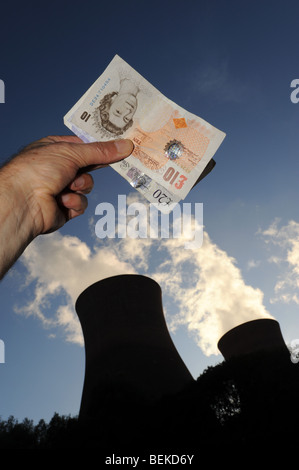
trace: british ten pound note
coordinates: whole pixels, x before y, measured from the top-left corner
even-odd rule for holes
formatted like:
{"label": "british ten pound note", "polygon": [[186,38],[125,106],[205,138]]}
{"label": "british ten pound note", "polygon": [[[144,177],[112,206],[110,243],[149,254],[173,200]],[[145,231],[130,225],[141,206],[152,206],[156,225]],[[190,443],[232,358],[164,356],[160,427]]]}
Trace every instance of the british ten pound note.
{"label": "british ten pound note", "polygon": [[63,118],[65,125],[85,142],[103,141],[127,138],[133,141],[134,149],[131,155],[122,161],[110,165],[148,200],[164,213],[169,213],[177,202],[185,198],[202,174],[225,137],[225,133],[217,129],[201,118],[187,111],[167,98],[122,59],[117,54],[102,74]]}

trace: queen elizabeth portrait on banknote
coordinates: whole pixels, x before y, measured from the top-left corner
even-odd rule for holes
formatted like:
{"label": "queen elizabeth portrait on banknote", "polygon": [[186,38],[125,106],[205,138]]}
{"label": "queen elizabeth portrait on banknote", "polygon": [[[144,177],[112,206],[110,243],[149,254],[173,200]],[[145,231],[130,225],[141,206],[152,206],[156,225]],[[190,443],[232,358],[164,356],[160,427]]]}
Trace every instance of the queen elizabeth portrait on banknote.
{"label": "queen elizabeth portrait on banknote", "polygon": [[101,100],[98,107],[95,110],[93,114],[94,126],[100,131],[103,129],[115,136],[120,136],[133,125],[133,118],[138,105],[137,95],[140,90],[137,84],[129,78],[122,78],[120,81],[120,86],[118,91],[114,91],[105,95]]}

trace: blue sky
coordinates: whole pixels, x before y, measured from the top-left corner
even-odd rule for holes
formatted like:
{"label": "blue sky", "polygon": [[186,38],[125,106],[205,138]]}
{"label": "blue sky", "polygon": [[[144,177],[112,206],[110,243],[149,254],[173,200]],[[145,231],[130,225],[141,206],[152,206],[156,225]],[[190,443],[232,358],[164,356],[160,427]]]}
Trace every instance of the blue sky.
{"label": "blue sky", "polygon": [[[193,375],[197,377],[206,367],[223,360],[216,347],[216,337],[241,322],[269,314],[279,321],[286,342],[299,337],[298,294],[299,252],[298,178],[299,105],[291,102],[291,80],[298,78],[298,20],[299,6],[297,1],[155,1],[101,2],[57,1],[50,2],[11,2],[1,7],[0,56],[0,78],[5,82],[5,103],[0,105],[0,157],[3,162],[25,144],[50,134],[69,134],[62,117],[104,70],[115,54],[119,55],[171,100],[225,132],[226,138],[215,156],[216,166],[212,173],[190,192],[185,202],[203,202],[205,235],[204,245],[194,254],[187,253],[179,242],[174,246],[164,241],[157,243],[147,240],[102,241],[96,238],[94,231],[96,221],[95,208],[101,201],[116,203],[118,194],[134,197],[128,183],[109,167],[94,173],[95,187],[89,198],[89,207],[84,216],[69,223],[56,234],[42,237],[35,242],[1,282],[0,338],[5,342],[5,363],[0,365],[0,416],[49,420],[55,412],[74,415],[78,413],[84,376],[84,352],[73,310],[73,301],[84,283],[122,271],[150,275],[161,283],[167,319],[175,344]],[[55,268],[59,274],[55,281]]]}

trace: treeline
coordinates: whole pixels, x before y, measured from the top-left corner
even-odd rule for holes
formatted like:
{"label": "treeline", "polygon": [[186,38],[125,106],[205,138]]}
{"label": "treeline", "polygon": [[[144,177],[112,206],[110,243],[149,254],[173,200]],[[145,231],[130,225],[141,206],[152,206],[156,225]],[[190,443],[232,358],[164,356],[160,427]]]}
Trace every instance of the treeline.
{"label": "treeline", "polygon": [[77,417],[65,416],[61,416],[56,412],[48,424],[43,418],[36,424],[34,424],[33,420],[26,418],[20,423],[15,417],[11,416],[6,420],[0,419],[0,448],[4,448],[11,449],[15,448],[24,449],[36,449],[59,448],[66,438],[72,434],[77,427]]}
{"label": "treeline", "polygon": [[223,362],[216,366],[207,368],[192,385],[177,395],[165,397],[158,403],[147,405],[125,394],[120,394],[121,387],[117,386],[114,393],[110,390],[101,406],[101,415],[92,422],[79,422],[77,417],[54,415],[48,424],[42,419],[36,426],[27,418],[21,424],[12,417],[5,421],[0,421],[0,448],[20,448],[35,449],[58,448],[94,448],[106,455],[110,452],[136,452],[167,452],[198,453],[202,455],[215,449],[229,448],[233,445],[247,449],[274,449],[287,443],[288,448],[297,447],[299,411],[299,364],[293,364],[290,359],[274,353],[261,353]]}

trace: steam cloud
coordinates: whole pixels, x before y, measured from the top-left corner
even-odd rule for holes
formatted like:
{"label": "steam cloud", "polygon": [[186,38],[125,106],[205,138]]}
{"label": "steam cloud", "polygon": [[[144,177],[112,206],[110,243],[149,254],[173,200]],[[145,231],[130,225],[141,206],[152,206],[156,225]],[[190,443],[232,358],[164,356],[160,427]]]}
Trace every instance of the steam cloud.
{"label": "steam cloud", "polygon": [[245,321],[261,318],[272,318],[263,305],[263,292],[245,283],[234,259],[212,242],[209,236],[205,233],[202,247],[197,250],[185,250],[183,237],[176,239],[113,239],[106,242],[97,241],[92,249],[77,237],[67,236],[57,232],[38,238],[28,246],[21,259],[28,272],[27,283],[34,284],[34,294],[32,299],[27,305],[17,308],[18,313],[37,316],[44,326],[53,330],[58,327],[63,329],[67,341],[83,344],[81,329],[74,307],[75,302],[79,294],[92,283],[109,276],[134,273],[146,275],[154,279],[160,284],[163,294],[163,303],[169,329],[174,330],[182,325],[186,327],[205,355],[218,354],[217,343],[220,337],[227,331]]}

